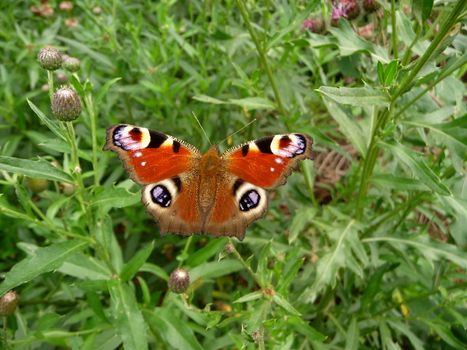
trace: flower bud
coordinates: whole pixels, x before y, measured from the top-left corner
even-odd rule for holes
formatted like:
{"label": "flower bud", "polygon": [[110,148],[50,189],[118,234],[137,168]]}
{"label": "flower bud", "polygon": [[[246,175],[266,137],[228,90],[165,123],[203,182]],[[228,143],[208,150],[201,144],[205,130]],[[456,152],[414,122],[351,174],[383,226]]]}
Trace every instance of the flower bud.
{"label": "flower bud", "polygon": [[186,291],[189,285],[190,281],[189,274],[187,270],[179,268],[175,269],[170,275],[168,283],[169,288],[172,292],[180,294]]}
{"label": "flower bud", "polygon": [[226,254],[230,254],[234,252],[235,250],[235,246],[231,243],[227,243],[224,247],[224,251]]}
{"label": "flower bud", "polygon": [[65,11],[71,11],[73,8],[73,3],[70,1],[61,1],[59,5],[60,10]]}
{"label": "flower bud", "polygon": [[14,291],[9,291],[0,298],[0,316],[8,316],[14,313],[18,303],[18,297],[16,292]]}
{"label": "flower bud", "polygon": [[53,94],[51,109],[53,113],[59,120],[64,121],[71,121],[77,119],[81,112],[81,102],[79,97],[75,90],[69,87],[62,87]]}
{"label": "flower bud", "polygon": [[345,10],[347,20],[352,20],[358,17],[360,13],[360,8],[358,2],[355,0],[340,0],[343,5]]}
{"label": "flower bud", "polygon": [[371,13],[375,11],[380,7],[379,3],[375,0],[363,0],[363,6],[364,10],[368,13]]}
{"label": "flower bud", "polygon": [[45,69],[52,71],[56,70],[61,67],[62,61],[62,57],[58,49],[51,47],[45,47],[40,50],[38,54],[38,60],[41,66]]}
{"label": "flower bud", "polygon": [[63,68],[70,72],[76,72],[79,70],[80,66],[80,60],[74,57],[68,56],[66,56],[63,61]]}
{"label": "flower bud", "polygon": [[313,18],[305,19],[302,25],[303,30],[308,30],[314,33],[322,33],[324,29],[324,23],[322,19],[318,17],[319,18]]}
{"label": "flower bud", "polygon": [[47,189],[48,187],[49,182],[45,179],[37,178],[26,177],[25,181],[26,187],[30,189],[31,191],[35,193],[39,193]]}

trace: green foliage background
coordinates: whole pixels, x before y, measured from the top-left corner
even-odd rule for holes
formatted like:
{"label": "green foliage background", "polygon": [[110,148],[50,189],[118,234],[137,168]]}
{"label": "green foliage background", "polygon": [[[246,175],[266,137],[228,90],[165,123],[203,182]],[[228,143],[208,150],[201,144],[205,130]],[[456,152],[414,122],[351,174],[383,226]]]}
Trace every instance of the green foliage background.
{"label": "green foliage background", "polygon": [[[301,28],[305,18],[321,16],[328,22],[332,5],[325,1],[141,1],[135,2],[78,0],[71,11],[60,11],[58,2],[49,2],[55,13],[48,17],[34,15],[29,7],[39,2],[3,2],[0,6],[1,87],[0,126],[0,269],[4,278],[0,284],[0,295],[14,288],[21,299],[15,314],[3,318],[2,347],[16,349],[118,349],[176,348],[180,349],[271,348],[284,349],[335,348],[432,349],[466,348],[467,188],[466,176],[467,124],[464,80],[466,71],[465,0],[441,2],[425,1],[381,1],[380,9],[350,22],[344,19],[320,35]],[[128,178],[114,153],[101,151],[107,126],[122,122],[148,127],[179,137],[206,151],[208,143],[193,117],[194,113],[213,142],[219,142],[255,119],[245,130],[227,139],[224,148],[264,135],[291,131],[309,133],[315,141],[316,163],[308,161],[273,194],[268,215],[251,226],[243,243],[225,238],[161,236],[140,202],[139,188]],[[47,73],[36,62],[37,51],[50,44],[81,60],[81,71],[66,76],[82,98],[84,111],[70,128],[54,120],[47,91]],[[168,274],[180,265],[189,271],[192,283],[185,294],[177,295],[167,289]],[[366,39],[357,33],[364,25],[373,25]],[[332,181],[322,180],[337,169],[343,172]],[[40,179],[47,179],[46,189],[39,192]]]}

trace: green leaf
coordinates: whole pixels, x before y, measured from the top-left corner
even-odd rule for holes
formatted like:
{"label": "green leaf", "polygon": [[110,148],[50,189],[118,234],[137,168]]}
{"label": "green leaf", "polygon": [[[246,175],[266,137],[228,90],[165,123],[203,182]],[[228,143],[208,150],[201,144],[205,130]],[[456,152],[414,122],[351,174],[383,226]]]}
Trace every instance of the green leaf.
{"label": "green leaf", "polygon": [[91,206],[100,208],[105,212],[113,208],[121,208],[134,205],[140,201],[141,197],[139,193],[132,193],[123,188],[119,187],[112,187],[108,188],[100,187],[96,189],[95,194],[91,199]]}
{"label": "green leaf", "polygon": [[168,31],[170,35],[171,36],[172,36],[181,48],[187,53],[190,58],[193,58],[199,55],[197,50],[191,45],[181,36],[174,30],[171,27]]}
{"label": "green leaf", "polygon": [[424,22],[430,17],[433,6],[433,0],[413,0],[412,5],[412,10],[419,22]]}
{"label": "green leaf", "polygon": [[153,274],[166,281],[168,281],[169,277],[165,270],[157,265],[150,263],[144,263],[141,268],[140,271],[144,272],[148,272]]}
{"label": "green leaf", "polygon": [[369,87],[368,86],[351,88],[345,87],[338,87],[340,88],[325,86],[321,86],[317,91],[329,98],[338,103],[361,107],[376,106],[382,106],[386,107],[389,106],[389,96],[382,90]]}
{"label": "green leaf", "polygon": [[204,280],[218,277],[227,275],[234,272],[239,271],[243,269],[243,265],[237,260],[229,259],[225,259],[220,261],[205,263],[198,266],[190,270],[190,278],[193,282],[200,278]]}
{"label": "green leaf", "polygon": [[397,176],[390,174],[374,174],[370,179],[371,183],[381,186],[382,188],[389,189],[387,188],[394,189],[404,191],[404,190],[411,191],[428,191],[429,187],[422,183],[418,180],[404,177]]}
{"label": "green leaf", "polygon": [[27,101],[30,107],[34,112],[49,129],[50,130],[57,136],[64,141],[66,141],[66,137],[63,135],[62,130],[61,130],[57,121],[52,120],[45,115],[35,104],[28,99],[27,100]]}
{"label": "green leaf", "polygon": [[34,253],[13,266],[13,267],[10,271],[6,273],[4,281],[0,285],[0,296],[6,292],[24,283],[28,282],[41,274],[53,271],[57,269],[74,253],[84,248],[87,244],[86,242],[74,240],[57,243],[46,247],[36,249]]}
{"label": "green leaf", "polygon": [[361,38],[353,29],[347,21],[339,21],[339,28],[332,27],[328,29],[333,35],[337,42],[336,45],[342,57],[343,56],[348,56],[361,51],[369,53],[370,55],[378,61],[385,63],[389,62],[389,58],[388,56],[387,49],[383,48]]}
{"label": "green leaf", "polygon": [[148,348],[146,329],[146,324],[136,301],[134,292],[127,283],[117,280],[108,282],[108,287],[111,299],[112,313],[116,323],[116,327],[123,341],[124,348],[128,350],[143,350]]}
{"label": "green leaf", "polygon": [[433,191],[439,194],[447,196],[451,194],[450,190],[443,184],[441,180],[431,169],[424,161],[415,155],[415,151],[410,149],[405,146],[401,144],[390,144],[382,142],[381,143],[403,162],[403,163],[409,167],[414,175],[421,180]]}
{"label": "green leaf", "polygon": [[191,254],[186,261],[186,266],[194,267],[202,263],[206,262],[210,258],[221,251],[227,242],[228,240],[225,238],[220,238],[215,240],[211,240],[207,245]]}
{"label": "green leaf", "polygon": [[67,259],[58,270],[60,272],[80,279],[97,280],[104,280],[112,278],[112,273],[104,263],[100,261],[95,258],[88,256],[82,253],[78,252]]}
{"label": "green leaf", "polygon": [[92,58],[94,64],[100,63],[108,68],[113,71],[115,70],[115,66],[111,59],[104,55],[92,49],[88,46],[76,40],[61,36],[57,36],[57,39],[65,43],[69,46],[74,48],[78,51],[82,53],[83,57],[87,57]]}
{"label": "green leaf", "polygon": [[337,104],[328,99],[323,99],[324,102],[330,114],[337,123],[338,123],[340,130],[347,138],[358,151],[362,155],[366,155],[367,143],[366,138],[362,129],[358,123],[354,120],[349,117]]}
{"label": "green leaf", "polygon": [[314,342],[316,341],[320,342],[324,341],[327,337],[312,327],[306,322],[299,317],[297,316],[288,316],[287,323],[293,329],[307,337],[310,342]]}
{"label": "green leaf", "polygon": [[94,101],[95,105],[100,105],[100,104],[104,98],[105,97],[107,96],[108,92],[113,85],[117,82],[123,78],[120,77],[118,77],[106,82],[99,90],[99,92],[97,96]]}
{"label": "green leaf", "polygon": [[352,317],[350,324],[347,330],[346,339],[345,350],[349,350],[358,349],[359,347],[359,330],[358,326],[357,319],[356,317]]}
{"label": "green leaf", "polygon": [[265,98],[257,97],[248,97],[250,98],[236,99],[229,99],[229,103],[236,105],[246,108],[250,110],[259,109],[275,109],[276,107],[274,103]]}
{"label": "green leaf", "polygon": [[74,182],[71,176],[59,169],[58,169],[48,162],[42,159],[36,160],[35,161],[31,160],[4,156],[0,156],[0,170],[11,172],[24,175],[35,178],[39,178],[46,179],[54,181],[72,183]]}
{"label": "green leaf", "polygon": [[147,310],[143,311],[144,316],[153,333],[165,340],[166,344],[164,348],[168,348],[184,350],[203,350],[204,348],[198,341],[194,335],[192,330],[186,321],[176,316],[173,311],[173,307],[165,307],[163,308],[157,308],[153,311]]}
{"label": "green leaf", "polygon": [[461,250],[456,246],[445,243],[440,244],[433,241],[427,236],[419,236],[413,239],[408,239],[392,237],[379,236],[381,237],[375,237],[363,239],[362,242],[384,242],[392,244],[396,248],[407,246],[410,246],[416,249],[426,257],[428,261],[432,262],[443,258],[448,260],[456,264],[465,269],[467,268],[467,253]]}
{"label": "green leaf", "polygon": [[144,248],[140,250],[124,265],[122,270],[120,276],[123,281],[128,281],[133,278],[133,277],[139,270],[149,257],[153,250],[154,249],[155,241],[153,241],[149,244],[146,244]]}
{"label": "green leaf", "polygon": [[198,101],[213,104],[227,104],[227,102],[221,100],[205,95],[197,95],[192,98]]}
{"label": "green leaf", "polygon": [[306,225],[310,223],[316,214],[316,209],[312,207],[300,207],[296,212],[290,225],[288,240],[289,244],[293,243],[297,239],[298,235],[302,232]]}
{"label": "green leaf", "polygon": [[263,297],[263,293],[260,291],[254,291],[256,292],[249,293],[235,300],[233,303],[243,303],[252,301],[260,299]]}
{"label": "green leaf", "polygon": [[280,306],[290,314],[293,315],[297,316],[301,316],[301,313],[292,306],[283,296],[276,292],[277,293],[273,295],[272,299],[276,304]]}

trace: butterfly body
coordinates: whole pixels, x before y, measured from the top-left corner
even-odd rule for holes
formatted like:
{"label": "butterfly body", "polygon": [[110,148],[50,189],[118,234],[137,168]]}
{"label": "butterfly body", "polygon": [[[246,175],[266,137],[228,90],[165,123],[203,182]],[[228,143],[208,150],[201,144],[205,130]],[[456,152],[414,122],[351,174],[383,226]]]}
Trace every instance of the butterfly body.
{"label": "butterfly body", "polygon": [[246,143],[221,154],[217,146],[212,146],[205,154],[201,154],[196,148],[180,140],[158,132],[136,126],[121,124],[107,129],[107,140],[105,148],[117,152],[134,181],[146,186],[142,189],[142,200],[148,211],[159,224],[161,234],[170,233],[189,235],[196,233],[205,233],[217,236],[233,236],[243,239],[247,225],[264,215],[268,205],[267,191],[284,183],[287,177],[300,160],[310,158],[312,141],[308,135],[298,134],[275,135]]}

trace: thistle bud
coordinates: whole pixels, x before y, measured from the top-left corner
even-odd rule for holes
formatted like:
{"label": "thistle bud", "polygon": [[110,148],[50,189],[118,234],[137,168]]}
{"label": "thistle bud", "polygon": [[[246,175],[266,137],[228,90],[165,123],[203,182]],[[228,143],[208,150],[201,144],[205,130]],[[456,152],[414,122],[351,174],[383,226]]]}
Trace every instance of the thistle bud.
{"label": "thistle bud", "polygon": [[66,56],[63,61],[63,68],[67,70],[68,71],[73,73],[78,71],[80,67],[80,60],[74,57],[68,56]]}
{"label": "thistle bud", "polygon": [[371,13],[375,11],[380,7],[379,3],[375,0],[363,0],[363,6],[364,10],[368,13]]}
{"label": "thistle bud", "polygon": [[40,64],[44,69],[52,71],[56,70],[61,67],[62,61],[62,57],[58,49],[51,47],[45,47],[40,50],[38,54],[38,60]]}
{"label": "thistle bud", "polygon": [[360,13],[360,8],[358,2],[355,0],[342,0],[341,2],[343,5],[345,10],[346,16],[348,20],[352,20],[358,17]]}
{"label": "thistle bud", "polygon": [[308,30],[314,33],[318,34],[323,32],[324,28],[324,23],[322,19],[318,17],[319,18],[313,18],[305,19],[302,25],[303,30]]}
{"label": "thistle bud", "polygon": [[14,313],[18,303],[18,297],[15,291],[9,291],[0,298],[0,316],[8,316]]}
{"label": "thistle bud", "polygon": [[75,90],[69,87],[62,87],[53,94],[51,109],[53,113],[59,120],[64,121],[71,121],[77,119],[81,112],[81,104],[80,99],[78,95]]}
{"label": "thistle bud", "polygon": [[173,292],[178,294],[182,293],[186,291],[188,287],[190,282],[189,273],[185,269],[177,268],[177,269],[173,271],[170,275],[168,283],[169,289]]}

